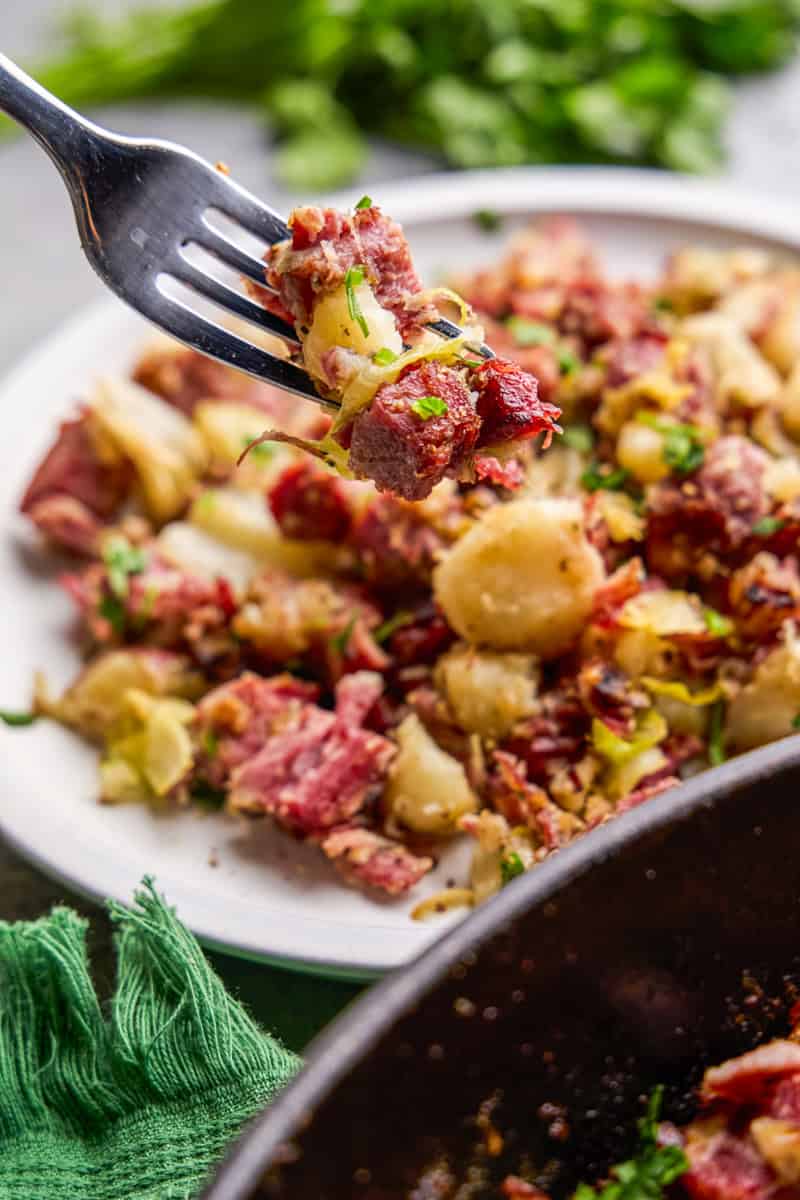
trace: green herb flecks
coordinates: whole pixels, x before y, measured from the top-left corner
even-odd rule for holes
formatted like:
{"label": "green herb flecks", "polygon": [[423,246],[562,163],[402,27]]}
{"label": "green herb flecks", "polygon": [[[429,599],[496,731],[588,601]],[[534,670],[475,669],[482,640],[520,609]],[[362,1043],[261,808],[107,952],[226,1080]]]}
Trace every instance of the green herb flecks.
{"label": "green herb flecks", "polygon": [[523,347],[529,347],[541,345],[552,345],[556,338],[555,332],[551,326],[518,316],[510,316],[506,322],[506,326],[513,337],[517,345]]}
{"label": "green herb flecks", "polygon": [[401,610],[385,621],[376,629],[372,633],[373,640],[379,644],[383,644],[399,629],[415,621],[413,613],[407,611]]}
{"label": "green herb flecks", "polygon": [[731,635],[734,630],[734,625],[733,621],[716,610],[710,607],[704,609],[703,616],[707,629],[714,637],[725,638]]}
{"label": "green herb flecks", "polygon": [[702,430],[691,424],[670,422],[654,413],[646,411],[639,411],[636,418],[639,422],[647,425],[662,435],[664,439],[662,455],[664,461],[674,473],[682,477],[693,473],[703,464],[705,453]]}
{"label": "green herb flecks", "polygon": [[355,210],[361,210],[371,208],[373,204],[372,198],[368,195],[364,194],[355,205]]}
{"label": "green herb flecks", "polygon": [[210,811],[218,811],[223,808],[226,800],[226,792],[212,786],[207,780],[199,779],[192,782],[189,789],[191,800],[200,807]]}
{"label": "green herb flecks", "polygon": [[356,289],[364,283],[366,276],[366,268],[361,265],[356,265],[349,268],[346,272],[344,282],[349,317],[357,323],[364,337],[369,337],[369,327],[358,300]]}
{"label": "green herb flecks", "polygon": [[343,630],[329,639],[329,643],[332,650],[337,654],[342,657],[346,655],[351,637],[354,631],[357,617],[353,616]]}
{"label": "green herb flecks", "polygon": [[511,851],[500,859],[500,870],[502,886],[506,886],[514,878],[524,873],[525,869],[524,865],[520,856],[517,852]]}
{"label": "green herb flecks", "polygon": [[559,348],[557,351],[557,360],[560,371],[562,375],[568,375],[577,371],[581,364],[580,359],[571,351],[565,348]]}
{"label": "green herb flecks", "polygon": [[593,462],[581,476],[581,484],[588,491],[592,493],[600,490],[617,491],[622,490],[630,475],[629,471],[623,467],[614,468],[607,464]]}
{"label": "green herb flecks", "polygon": [[662,313],[670,313],[675,311],[675,305],[669,297],[659,296],[654,299],[652,305],[655,312]]}
{"label": "green herb flecks", "polygon": [[448,406],[446,402],[439,397],[430,395],[415,399],[410,406],[411,410],[423,420],[444,415],[448,412]]}
{"label": "green herb flecks", "polygon": [[387,366],[392,364],[397,359],[398,355],[390,349],[386,347],[381,347],[373,356],[373,362],[378,366]]}
{"label": "green herb flecks", "polygon": [[4,710],[0,710],[0,720],[6,725],[10,727],[24,727],[32,725],[38,718],[38,714],[31,712]]}
{"label": "green herb flecks", "polygon": [[768,516],[761,519],[754,524],[752,528],[752,533],[758,536],[769,537],[783,529],[786,523],[783,519]]}
{"label": "green herb flecks", "polygon": [[685,1173],[689,1165],[683,1149],[675,1145],[658,1145],[658,1123],[663,1097],[663,1087],[657,1087],[650,1096],[646,1114],[638,1121],[639,1143],[635,1156],[611,1169],[611,1181],[595,1189],[582,1183],[575,1192],[573,1200],[661,1200],[669,1186]]}
{"label": "green herb flecks", "polygon": [[793,729],[800,729],[800,711],[794,717],[791,724]]}
{"label": "green herb flecks", "polygon": [[122,635],[125,629],[126,621],[126,615],[125,608],[121,600],[116,595],[104,595],[98,605],[98,615],[107,621],[116,634]]}
{"label": "green herb flecks", "polygon": [[590,426],[578,424],[565,428],[562,435],[562,442],[570,448],[583,453],[591,453],[595,442],[593,431]]}
{"label": "green herb flecks", "polygon": [[217,734],[214,730],[207,730],[203,739],[203,749],[206,755],[209,759],[213,759],[217,755],[219,748],[219,738]]}
{"label": "green herb flecks", "polygon": [[107,569],[108,584],[113,595],[119,599],[124,599],[128,596],[130,576],[142,573],[146,565],[146,556],[140,547],[131,545],[125,537],[115,536],[106,541],[103,551],[103,560]]}
{"label": "green herb flecks", "polygon": [[473,221],[482,231],[488,233],[496,232],[502,227],[502,218],[497,212],[491,209],[484,208],[476,211],[473,215]]}
{"label": "green herb flecks", "polygon": [[709,721],[708,744],[708,762],[713,766],[721,765],[726,759],[724,732],[725,700],[719,700],[712,706]]}

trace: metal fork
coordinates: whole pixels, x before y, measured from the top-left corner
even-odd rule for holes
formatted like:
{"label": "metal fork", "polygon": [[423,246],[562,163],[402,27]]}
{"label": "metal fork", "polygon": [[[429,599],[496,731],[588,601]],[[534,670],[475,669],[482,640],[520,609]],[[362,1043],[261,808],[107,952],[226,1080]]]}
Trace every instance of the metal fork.
{"label": "metal fork", "polygon": [[[196,350],[329,408],[338,406],[318,394],[309,376],[298,364],[272,354],[198,312],[189,301],[180,298],[168,281],[175,281],[212,304],[284,339],[292,350],[298,347],[297,333],[290,325],[203,268],[188,252],[198,246],[221,265],[266,288],[264,262],[220,231],[209,217],[218,212],[238,229],[268,245],[290,237],[290,230],[280,215],[210,164],[183,147],[160,140],[140,140],[117,135],[91,123],[49,93],[0,52],[0,109],[24,126],[50,155],[66,184],[73,206],[83,250],[98,275],[122,300],[173,337]],[[445,338],[459,336],[461,328],[443,319],[430,326]],[[487,358],[493,355],[487,346],[470,347]]]}

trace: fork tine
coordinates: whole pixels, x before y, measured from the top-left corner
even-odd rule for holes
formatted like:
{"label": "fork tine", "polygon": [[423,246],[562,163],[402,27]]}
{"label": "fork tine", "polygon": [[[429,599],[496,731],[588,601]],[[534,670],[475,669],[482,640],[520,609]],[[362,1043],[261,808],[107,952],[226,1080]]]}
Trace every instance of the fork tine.
{"label": "fork tine", "polygon": [[246,320],[279,336],[285,341],[294,346],[300,345],[295,330],[285,321],[243,295],[225,283],[212,277],[179,254],[165,268],[164,273],[178,280],[207,299]]}
{"label": "fork tine", "polygon": [[201,315],[178,299],[167,294],[158,286],[158,299],[148,304],[142,302],[138,307],[142,313],[181,342],[207,355],[292,392],[332,411],[338,411],[338,404],[319,395],[307,373],[293,362],[278,358]]}
{"label": "fork tine", "polygon": [[265,262],[249,254],[203,220],[199,230],[188,237],[187,244],[196,244],[232,269],[268,290],[265,275]]}
{"label": "fork tine", "polygon": [[213,196],[209,196],[209,207],[216,208],[231,218],[256,237],[269,244],[285,240],[292,235],[289,227],[280,215],[228,177],[213,170],[214,177],[217,182]]}

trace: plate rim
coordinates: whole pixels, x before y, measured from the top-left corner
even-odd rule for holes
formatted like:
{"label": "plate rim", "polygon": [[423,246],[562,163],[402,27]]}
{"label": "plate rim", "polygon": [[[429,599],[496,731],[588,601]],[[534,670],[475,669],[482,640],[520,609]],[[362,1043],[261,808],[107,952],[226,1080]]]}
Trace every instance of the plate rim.
{"label": "plate rim", "polygon": [[[402,223],[464,218],[484,206],[501,214],[563,212],[686,222],[777,242],[800,251],[800,224],[789,202],[720,182],[657,171],[586,166],[557,168],[523,167],[462,172],[441,172],[371,185],[379,203]],[[300,958],[286,950],[269,951],[248,937],[222,938],[184,912],[184,919],[204,946],[225,954],[302,973],[363,983],[402,967],[450,932],[449,924],[434,938],[420,936],[419,927],[392,930],[393,936],[408,943],[408,954],[398,966],[398,957],[381,961],[375,953],[348,958],[304,949]],[[116,299],[101,296],[38,341],[0,378],[0,400],[42,369],[41,363],[103,323],[111,323],[124,309]],[[78,868],[64,867],[55,848],[44,846],[11,827],[0,805],[0,833],[18,855],[77,894],[101,905],[109,898],[130,906],[132,899],[127,887],[107,896]],[[340,205],[352,203],[354,188],[324,201]],[[714,778],[715,768],[703,775]]]}

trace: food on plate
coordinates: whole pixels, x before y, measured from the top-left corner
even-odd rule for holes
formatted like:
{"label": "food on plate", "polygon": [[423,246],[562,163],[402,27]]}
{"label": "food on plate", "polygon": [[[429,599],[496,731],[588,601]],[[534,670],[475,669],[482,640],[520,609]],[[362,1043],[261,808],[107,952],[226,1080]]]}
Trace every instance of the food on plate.
{"label": "food on plate", "polygon": [[[580,1184],[572,1200],[619,1200],[641,1198],[687,1197],[696,1200],[792,1200],[800,1196],[800,1048],[796,1028],[789,1038],[775,1040],[706,1070],[697,1094],[699,1110],[694,1119],[681,1127],[659,1119],[664,1089],[658,1087],[651,1096],[645,1114],[638,1124],[638,1144],[632,1157],[612,1168],[609,1179],[594,1186]],[[499,1195],[510,1200],[547,1200],[548,1193],[519,1176],[508,1176],[499,1189]],[[437,1195],[451,1195],[444,1189]]]}
{"label": "food on plate", "polygon": [[[292,233],[306,244],[280,247],[270,265],[283,303],[300,323],[312,369],[352,407],[351,446],[363,447],[358,422],[372,423],[404,441],[409,397],[458,396],[496,448],[509,433],[516,463],[440,456],[435,410],[418,422],[437,436],[388,456],[415,502],[343,475],[298,446],[336,442],[320,410],[161,339],[145,349],[129,380],[102,380],[62,426],[24,495],[21,508],[47,539],[76,556],[60,581],[74,601],[87,657],[82,672],[61,697],[39,679],[34,707],[93,739],[101,753],[101,800],[221,807],[247,821],[265,818],[316,847],[350,882],[394,897],[416,887],[456,836],[471,838],[474,865],[439,899],[424,896],[419,915],[488,897],[579,836],[674,787],[686,776],[800,727],[800,400],[800,270],[770,251],[687,248],[673,255],[653,284],[612,280],[575,222],[553,217],[517,234],[500,261],[456,281],[505,363],[462,364],[463,348],[424,331],[433,297],[420,292],[400,232],[370,203],[345,216],[307,209],[295,215]],[[547,415],[563,410],[564,431],[547,450],[531,439],[521,444],[504,381],[513,378]],[[357,305],[351,319],[345,276],[363,261],[363,280],[350,280]]]}
{"label": "food on plate", "polygon": [[[300,359],[322,395],[340,406],[330,430],[317,443],[290,438],[351,478],[371,479],[379,489],[409,500],[423,500],[446,476],[470,483],[496,474],[509,487],[522,480],[519,455],[538,434],[553,435],[559,413],[555,404],[539,399],[536,378],[509,360],[482,358],[474,344],[482,341],[482,329],[464,301],[449,289],[422,290],[402,229],[365,196],[350,213],[316,207],[296,208],[289,219],[291,238],[268,249],[266,279],[273,292],[254,289],[267,306],[295,325],[301,344]],[[437,305],[454,305],[464,328],[462,335],[448,340],[430,327],[442,316]]]}

